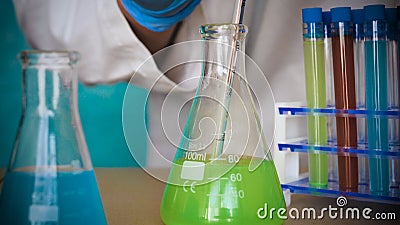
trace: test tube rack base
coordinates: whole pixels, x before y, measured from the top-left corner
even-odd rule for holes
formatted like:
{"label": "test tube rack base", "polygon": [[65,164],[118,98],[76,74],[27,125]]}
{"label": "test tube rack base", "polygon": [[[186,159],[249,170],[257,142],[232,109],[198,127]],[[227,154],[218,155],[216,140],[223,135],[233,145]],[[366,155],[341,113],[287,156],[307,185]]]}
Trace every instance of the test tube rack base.
{"label": "test tube rack base", "polygon": [[[276,143],[274,151],[272,153],[281,183],[282,190],[289,190],[291,194],[308,194],[317,196],[332,197],[346,196],[351,199],[374,202],[393,204],[400,204],[400,193],[399,184],[391,184],[390,189],[385,192],[375,193],[370,191],[368,180],[364,182],[359,182],[358,191],[340,191],[337,177],[333,179],[329,175],[328,185],[324,187],[314,187],[309,185],[308,176],[308,172],[300,169],[305,164],[298,161],[308,157],[301,157],[307,154],[311,150],[326,153],[331,157],[335,157],[340,153],[351,155],[367,159],[371,157],[393,160],[400,163],[400,143],[396,141],[389,142],[389,148],[384,150],[380,149],[368,149],[366,143],[359,142],[358,148],[337,148],[335,140],[329,140],[327,146],[321,146],[309,145],[307,141],[307,134],[304,128],[307,124],[306,119],[308,115],[334,117],[346,117],[365,118],[369,117],[382,118],[386,118],[397,121],[400,120],[400,111],[397,109],[392,109],[385,111],[369,111],[365,109],[347,110],[337,110],[333,108],[310,109],[302,106],[301,102],[276,103],[276,128],[274,142]],[[329,173],[337,173],[337,168],[330,166]],[[398,177],[400,171],[394,171],[394,175]]]}

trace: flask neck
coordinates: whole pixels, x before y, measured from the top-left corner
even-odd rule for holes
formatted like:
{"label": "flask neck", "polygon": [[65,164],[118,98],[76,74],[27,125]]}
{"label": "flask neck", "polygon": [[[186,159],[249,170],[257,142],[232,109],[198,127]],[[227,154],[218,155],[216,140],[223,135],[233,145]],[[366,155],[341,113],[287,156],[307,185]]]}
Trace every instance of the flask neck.
{"label": "flask neck", "polygon": [[77,78],[74,66],[78,58],[78,53],[72,52],[56,52],[28,51],[21,53],[20,58],[22,63],[23,85],[23,114],[10,163],[10,169],[17,171],[30,171],[35,170],[46,171],[50,169],[55,170],[56,168],[67,171],[82,170],[90,170],[92,167],[80,121],[78,110],[77,97]]}
{"label": "flask neck", "polygon": [[242,24],[211,24],[209,25],[204,25],[200,27],[200,32],[204,41],[203,62],[203,77],[209,77],[218,79],[229,85],[231,84],[231,78],[238,75],[244,77],[245,77],[244,65],[245,57],[245,39],[247,32],[247,27]]}
{"label": "flask neck", "polygon": [[25,52],[21,54],[21,58],[23,66],[23,107],[24,111],[29,112],[29,116],[48,117],[52,117],[58,114],[69,114],[69,112],[77,110],[77,78],[75,73],[74,75],[73,65],[76,63],[71,60],[70,55],[64,55],[64,53],[39,53]]}
{"label": "flask neck", "polygon": [[70,104],[76,101],[75,85],[71,83],[66,86],[63,83],[62,77],[60,75],[61,72],[56,70],[49,70],[43,67],[39,68],[26,68],[23,73],[24,101],[24,106],[25,110],[31,112],[36,111],[35,115],[42,117],[53,116],[58,113],[68,111],[70,111]]}
{"label": "flask neck", "polygon": [[225,42],[226,44],[230,43],[234,40],[238,40],[240,42],[244,42],[247,32],[248,29],[246,25],[242,24],[231,24],[227,23],[229,24],[208,24],[200,26],[200,33],[203,40],[216,40],[220,42]]}

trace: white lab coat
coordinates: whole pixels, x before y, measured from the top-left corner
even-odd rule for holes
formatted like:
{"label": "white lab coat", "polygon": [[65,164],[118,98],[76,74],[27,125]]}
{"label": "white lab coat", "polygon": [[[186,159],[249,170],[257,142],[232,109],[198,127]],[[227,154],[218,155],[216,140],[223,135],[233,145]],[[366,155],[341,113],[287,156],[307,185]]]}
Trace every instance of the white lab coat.
{"label": "white lab coat", "polygon": [[[119,9],[116,0],[18,0],[14,0],[15,8],[19,23],[30,45],[36,49],[57,50],[66,49],[79,51],[82,57],[78,67],[79,79],[86,84],[109,83],[124,80],[128,80],[131,76],[151,54],[130,29],[129,25]],[[302,32],[301,9],[307,7],[322,7],[324,11],[337,6],[350,6],[354,8],[360,8],[365,5],[378,3],[384,4],[388,7],[394,7],[400,2],[396,0],[383,0],[350,1],[342,0],[332,1],[302,0],[251,0],[247,2],[244,22],[249,28],[249,32],[246,42],[246,52],[260,67],[266,76],[271,86],[276,101],[305,101],[305,86],[303,68]],[[149,127],[148,167],[156,167],[168,165],[157,153],[161,152],[167,159],[172,160],[176,149],[165,137],[161,128],[160,110],[165,94],[173,88],[177,82],[184,80],[191,76],[189,70],[185,70],[173,81],[164,76],[160,79],[150,95],[149,110]],[[202,23],[224,23],[232,21],[232,16],[235,0],[204,0],[184,22],[179,32],[175,42],[201,39],[197,29]],[[135,84],[149,89],[154,81],[161,73],[157,66],[160,62],[147,63],[140,69],[141,73],[136,73],[131,81]],[[272,120],[267,118],[262,121],[267,134],[272,136],[271,126]],[[180,132],[174,132],[167,136],[172,139],[174,143],[178,143],[180,138]],[[262,104],[271,100],[259,96],[258,101]],[[193,93],[194,87],[188,87],[186,91]],[[182,100],[177,97],[173,102],[177,104]]]}

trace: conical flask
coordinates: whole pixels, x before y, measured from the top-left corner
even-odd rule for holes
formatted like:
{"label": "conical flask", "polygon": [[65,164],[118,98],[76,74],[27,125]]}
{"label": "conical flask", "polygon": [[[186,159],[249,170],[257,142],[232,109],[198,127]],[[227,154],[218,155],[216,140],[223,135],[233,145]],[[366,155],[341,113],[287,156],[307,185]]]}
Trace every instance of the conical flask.
{"label": "conical flask", "polygon": [[[201,26],[200,31],[204,44],[202,72],[200,81],[174,162],[166,186],[160,210],[163,222],[168,225],[225,224],[282,224],[286,206],[277,173],[261,128],[261,124],[256,109],[253,94],[245,76],[245,63],[244,46],[247,27],[241,24],[214,24]],[[272,215],[268,214],[270,208],[276,208]],[[275,213],[280,209],[280,217]]]}
{"label": "conical flask", "polygon": [[77,103],[77,76],[74,67],[78,60],[79,54],[75,52],[56,52],[26,51],[21,53],[23,84],[23,110],[18,132],[9,166],[6,172],[5,178],[0,197],[0,224],[9,225],[43,225],[52,225],[107,224],[98,188],[81,125]]}

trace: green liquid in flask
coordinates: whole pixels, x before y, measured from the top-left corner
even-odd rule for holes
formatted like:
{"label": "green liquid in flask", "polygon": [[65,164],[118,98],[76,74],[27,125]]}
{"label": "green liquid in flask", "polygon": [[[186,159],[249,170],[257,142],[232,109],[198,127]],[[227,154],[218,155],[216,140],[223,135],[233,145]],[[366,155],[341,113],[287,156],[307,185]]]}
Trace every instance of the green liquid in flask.
{"label": "green liquid in flask", "polygon": [[[242,159],[228,171],[226,169],[227,165],[223,164],[219,165],[205,165],[205,179],[213,180],[208,183],[192,186],[193,180],[187,180],[185,186],[171,184],[167,184],[161,206],[161,216],[165,224],[169,225],[226,224],[238,225],[249,224],[255,225],[260,224],[283,224],[283,220],[278,217],[277,212],[280,208],[286,209],[286,206],[279,181],[273,161],[264,160],[258,168],[252,172],[248,171],[250,159]],[[180,179],[183,168],[175,166],[170,176],[179,176],[171,179]],[[207,176],[214,173],[209,171],[226,171],[224,175],[217,179]],[[178,160],[175,162],[178,166],[183,164],[184,160]],[[270,208],[276,208],[271,217],[270,212]]]}

